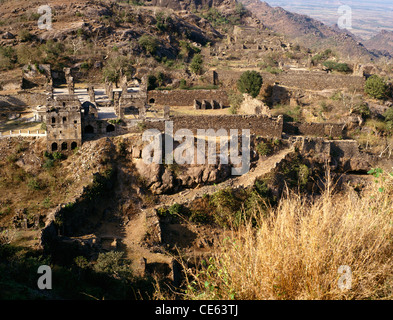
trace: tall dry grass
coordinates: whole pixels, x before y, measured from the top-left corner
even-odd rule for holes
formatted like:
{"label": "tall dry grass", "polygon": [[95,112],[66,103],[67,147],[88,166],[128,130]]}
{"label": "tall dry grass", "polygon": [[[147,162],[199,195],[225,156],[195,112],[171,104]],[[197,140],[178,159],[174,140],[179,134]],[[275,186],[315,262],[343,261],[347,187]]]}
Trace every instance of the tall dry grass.
{"label": "tall dry grass", "polygon": [[[289,195],[282,200],[276,209],[270,211],[267,217],[257,216],[258,227],[247,225],[234,232],[230,238],[226,238],[216,249],[216,253],[200,271],[186,270],[186,299],[292,299],[388,299],[393,296],[393,178],[389,174],[378,175],[377,182],[371,185],[359,196],[356,192],[334,193],[329,186],[321,197],[310,202],[305,197],[293,194]],[[351,288],[341,290],[338,283],[343,274],[338,273],[341,265],[348,265],[351,269],[352,275]]]}

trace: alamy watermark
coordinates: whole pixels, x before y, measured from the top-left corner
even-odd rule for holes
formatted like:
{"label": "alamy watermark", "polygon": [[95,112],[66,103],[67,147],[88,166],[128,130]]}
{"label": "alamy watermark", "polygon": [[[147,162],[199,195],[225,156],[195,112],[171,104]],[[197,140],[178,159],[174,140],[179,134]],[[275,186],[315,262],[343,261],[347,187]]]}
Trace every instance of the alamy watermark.
{"label": "alamy watermark", "polygon": [[338,269],[338,273],[341,274],[341,275],[338,281],[338,286],[341,291],[350,290],[352,287],[352,272],[350,266],[346,265],[341,265]]}
{"label": "alamy watermark", "polygon": [[352,9],[350,6],[346,5],[343,5],[338,8],[338,13],[340,16],[338,20],[337,24],[340,29],[346,29],[351,30],[352,28]]}
{"label": "alamy watermark", "polygon": [[52,289],[52,271],[50,266],[46,265],[40,265],[37,271],[38,274],[43,274],[38,278],[37,285],[40,290],[50,289],[48,290]]}
{"label": "alamy watermark", "polygon": [[[182,165],[186,164],[190,165],[197,164],[203,165],[206,164],[213,165],[217,164],[217,159],[220,158],[220,164],[232,164],[232,175],[242,175],[248,172],[250,168],[250,129],[243,129],[239,137],[239,129],[230,129],[229,133],[224,129],[215,130],[213,129],[196,129],[196,136],[190,129],[180,129],[173,133],[173,121],[165,121],[164,139],[161,131],[154,129],[145,130],[142,136],[142,140],[150,143],[142,149],[142,158],[145,164],[163,164],[172,164],[174,163]],[[174,141],[181,143],[174,149]],[[239,151],[239,141],[241,137],[241,154]],[[218,139],[219,141],[219,153],[217,154]],[[206,140],[207,142],[207,151],[206,148]]]}
{"label": "alamy watermark", "polygon": [[39,7],[37,12],[41,15],[38,20],[38,28],[42,30],[46,29],[47,30],[51,30],[52,28],[52,10],[50,6],[48,5],[43,5]]}

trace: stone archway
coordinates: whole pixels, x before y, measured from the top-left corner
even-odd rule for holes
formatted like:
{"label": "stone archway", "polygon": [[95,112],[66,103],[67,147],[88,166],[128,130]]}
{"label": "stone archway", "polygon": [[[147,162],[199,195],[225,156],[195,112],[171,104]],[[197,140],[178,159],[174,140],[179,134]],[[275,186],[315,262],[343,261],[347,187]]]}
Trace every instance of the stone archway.
{"label": "stone archway", "polygon": [[94,130],[93,126],[89,125],[87,125],[84,129],[84,133],[87,134],[93,134],[94,132]]}
{"label": "stone archway", "polygon": [[55,141],[53,144],[52,142],[51,149],[53,151],[57,151],[58,147],[58,145]]}
{"label": "stone archway", "polygon": [[107,125],[106,130],[107,134],[109,132],[114,132],[115,130],[115,126],[113,124],[109,124],[110,125]]}
{"label": "stone archway", "polygon": [[77,148],[77,142],[72,142],[71,145],[71,150],[73,150]]}

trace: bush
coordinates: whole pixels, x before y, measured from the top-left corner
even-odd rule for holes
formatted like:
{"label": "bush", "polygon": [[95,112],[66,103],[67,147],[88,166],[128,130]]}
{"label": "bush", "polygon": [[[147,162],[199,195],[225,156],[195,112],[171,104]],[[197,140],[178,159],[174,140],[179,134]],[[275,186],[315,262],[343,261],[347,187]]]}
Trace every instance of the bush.
{"label": "bush", "polygon": [[326,61],[323,65],[328,69],[334,71],[342,72],[347,73],[351,71],[350,67],[345,63],[338,63],[334,61]]}
{"label": "bush", "polygon": [[193,58],[190,65],[190,70],[194,73],[199,75],[202,74],[203,68],[203,62],[202,55],[200,54],[195,54]]}
{"label": "bush", "polygon": [[29,31],[25,29],[21,29],[18,34],[18,37],[19,35],[21,41],[24,42],[30,41],[32,38],[32,36]]}
{"label": "bush", "polygon": [[183,206],[177,203],[174,204],[168,208],[168,213],[171,215],[177,215],[181,214],[184,210],[183,211]]}
{"label": "bush", "polygon": [[57,151],[52,154],[54,160],[63,160],[67,157],[65,155],[60,152],[57,152]]}
{"label": "bush", "polygon": [[262,77],[259,72],[253,71],[245,71],[241,76],[237,83],[238,90],[243,93],[245,93],[250,94],[255,99],[258,95],[262,86],[263,81]]}
{"label": "bush", "polygon": [[48,169],[53,168],[54,166],[55,161],[52,159],[46,159],[45,163],[43,164],[43,168]]}
{"label": "bush", "polygon": [[35,190],[41,190],[45,187],[44,186],[41,181],[40,181],[36,178],[31,178],[28,182],[28,184],[27,184],[30,189]]}
{"label": "bush", "polygon": [[152,54],[150,55],[155,55],[156,52],[158,48],[158,41],[155,37],[145,34],[141,36],[138,41],[139,44],[146,52]]}
{"label": "bush", "polygon": [[261,142],[257,145],[256,149],[259,154],[263,156],[267,156],[267,155],[271,154],[272,150],[269,144],[264,142]]}
{"label": "bush", "polygon": [[157,84],[157,80],[156,76],[152,75],[148,75],[147,82],[147,90],[152,90],[156,89],[158,85]]}
{"label": "bush", "polygon": [[113,251],[105,253],[100,253],[97,260],[96,264],[94,266],[94,271],[101,273],[105,273],[112,276],[119,277],[125,277],[127,278],[131,276],[130,268],[125,262],[123,258],[123,252],[118,252]]}
{"label": "bush", "polygon": [[367,94],[371,97],[377,99],[386,99],[388,95],[388,86],[384,80],[380,77],[377,75],[373,75],[367,79],[364,90],[365,90],[366,95]]}
{"label": "bush", "polygon": [[365,119],[371,116],[371,111],[368,106],[369,105],[362,103],[364,104],[360,104],[354,107],[353,112],[354,114],[358,114],[359,115],[363,118]]}

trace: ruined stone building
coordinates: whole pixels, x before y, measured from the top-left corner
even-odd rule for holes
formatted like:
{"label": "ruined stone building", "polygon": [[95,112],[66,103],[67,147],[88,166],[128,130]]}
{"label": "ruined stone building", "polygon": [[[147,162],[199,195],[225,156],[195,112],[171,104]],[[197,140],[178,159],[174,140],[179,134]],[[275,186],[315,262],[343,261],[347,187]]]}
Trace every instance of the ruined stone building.
{"label": "ruined stone building", "polygon": [[81,104],[77,97],[73,95],[63,95],[56,97],[52,100],[49,101],[46,112],[47,145],[47,151],[52,152],[58,151],[61,152],[67,152],[81,146],[82,142]]}

